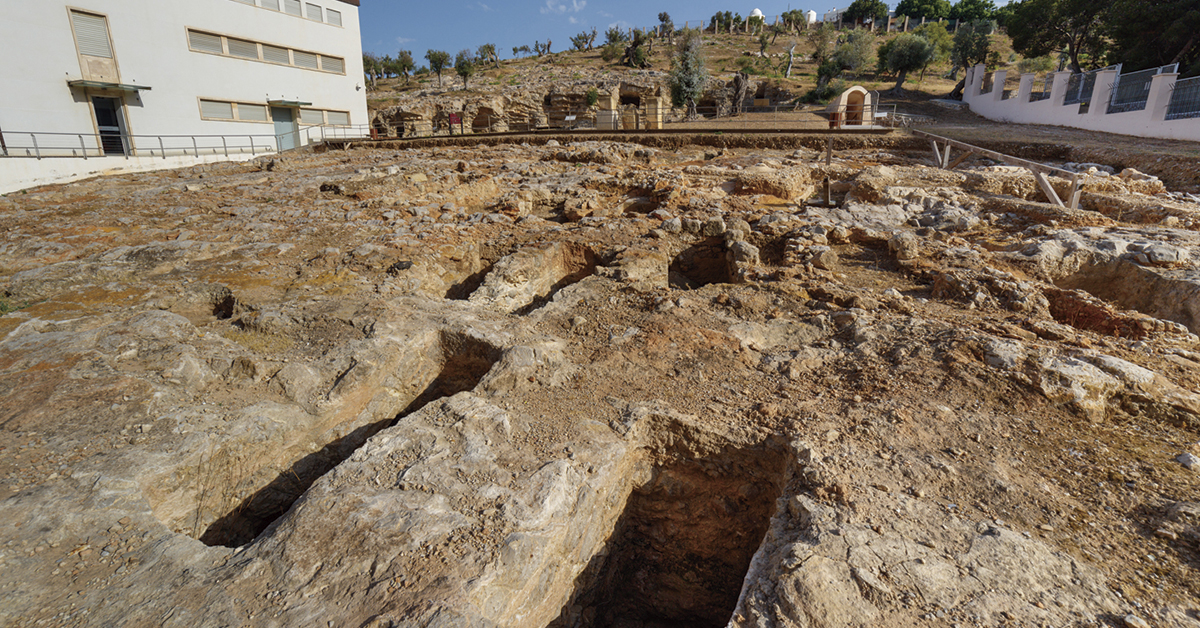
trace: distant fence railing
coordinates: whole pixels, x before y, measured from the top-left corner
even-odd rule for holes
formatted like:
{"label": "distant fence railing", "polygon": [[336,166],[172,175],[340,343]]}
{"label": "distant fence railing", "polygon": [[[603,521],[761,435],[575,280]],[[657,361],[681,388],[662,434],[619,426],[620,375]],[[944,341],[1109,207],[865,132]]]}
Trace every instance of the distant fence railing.
{"label": "distant fence railing", "polygon": [[1069,78],[1064,105],[1070,105],[1084,103],[1090,103],[1093,98],[1093,93],[1096,79],[1100,71],[1115,69],[1119,71],[1122,66],[1118,65],[1087,72],[1074,74]]}
{"label": "distant fence railing", "polygon": [[[1053,74],[1048,74],[1043,78],[1041,90],[1031,89],[1029,100],[1031,102],[1035,102],[1050,99],[1051,91],[1053,80]],[[1036,84],[1032,87],[1036,87]]]}
{"label": "distant fence railing", "polygon": [[315,143],[328,138],[342,139],[369,135],[369,127],[363,126],[355,127],[310,126],[282,134],[207,135],[151,135],[107,133],[18,132],[8,131],[0,132],[0,158],[64,158],[143,157],[162,158],[182,156],[204,157],[218,155],[226,157],[271,153]]}
{"label": "distant fence railing", "polygon": [[1200,76],[1176,81],[1173,87],[1166,115],[1167,120],[1194,118],[1200,117]]}
{"label": "distant fence railing", "polygon": [[1108,106],[1107,113],[1115,113],[1144,110],[1148,101],[1152,79],[1159,73],[1175,73],[1178,69],[1178,63],[1166,66],[1159,67],[1119,75],[1115,78]]}

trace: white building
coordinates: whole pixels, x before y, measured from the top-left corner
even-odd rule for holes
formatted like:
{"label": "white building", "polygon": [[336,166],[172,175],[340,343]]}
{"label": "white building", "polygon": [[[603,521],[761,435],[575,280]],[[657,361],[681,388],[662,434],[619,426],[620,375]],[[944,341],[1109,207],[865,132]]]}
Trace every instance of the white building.
{"label": "white building", "polygon": [[368,123],[363,79],[358,0],[71,0],[5,1],[0,27],[0,52],[22,62],[0,64],[0,172],[0,192],[114,170],[143,170],[240,157],[302,145],[316,134]]}

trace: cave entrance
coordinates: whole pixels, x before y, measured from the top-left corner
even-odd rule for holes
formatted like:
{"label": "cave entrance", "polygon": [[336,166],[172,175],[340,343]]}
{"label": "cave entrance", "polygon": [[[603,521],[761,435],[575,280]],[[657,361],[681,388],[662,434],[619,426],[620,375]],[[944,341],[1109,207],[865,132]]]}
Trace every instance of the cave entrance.
{"label": "cave entrance", "polygon": [[573,598],[556,621],[549,624],[553,628],[611,627],[670,628],[719,628],[727,624],[736,607],[750,562],[763,540],[785,484],[786,456],[781,451],[763,448],[728,448],[711,457],[698,459],[679,458],[656,466],[649,481],[632,492],[607,547],[607,556],[594,558],[580,577]]}
{"label": "cave entrance", "polygon": [[492,132],[497,124],[502,120],[495,110],[487,107],[480,107],[472,122],[472,129],[473,133],[485,133]]}
{"label": "cave entrance", "polygon": [[671,286],[680,289],[695,289],[713,283],[731,283],[732,277],[723,240],[719,237],[711,237],[684,250],[673,259],[669,267],[669,274]]}

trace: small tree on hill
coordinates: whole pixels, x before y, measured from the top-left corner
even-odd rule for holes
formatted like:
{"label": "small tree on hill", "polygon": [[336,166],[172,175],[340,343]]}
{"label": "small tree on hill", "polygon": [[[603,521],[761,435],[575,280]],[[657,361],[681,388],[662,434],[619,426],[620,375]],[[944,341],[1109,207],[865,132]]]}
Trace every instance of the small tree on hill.
{"label": "small tree on hill", "polygon": [[882,23],[886,26],[889,10],[887,5],[880,0],[854,0],[843,15],[843,21],[856,23],[871,21],[874,26]]}
{"label": "small tree on hill", "polygon": [[439,87],[442,87],[442,74],[443,70],[449,67],[451,58],[448,52],[436,50],[428,50],[425,57],[429,62],[430,71],[437,74],[439,81]]}
{"label": "small tree on hill", "polygon": [[945,19],[950,15],[951,5],[950,0],[901,0],[897,6],[895,12],[897,16],[903,15],[915,19],[925,18],[931,20]]}
{"label": "small tree on hill", "polygon": [[667,12],[660,12],[658,15],[658,19],[660,23],[659,28],[660,36],[666,36],[669,42],[673,42],[675,27],[671,18]]}
{"label": "small tree on hill", "polygon": [[919,81],[923,80],[927,67],[931,64],[937,64],[944,63],[950,60],[953,49],[953,37],[946,29],[945,23],[933,22],[921,25],[913,32],[929,41],[934,47],[934,54],[930,61],[921,69],[921,77]]}
{"label": "small tree on hill", "polygon": [[768,47],[771,41],[770,37],[767,33],[763,32],[758,36],[758,41],[760,48],[760,55],[765,55]]}
{"label": "small tree on hill", "polygon": [[[952,51],[952,61],[955,65],[956,72],[959,67],[965,69],[986,62],[990,48],[990,41],[989,36],[993,29],[993,23],[989,21],[977,21],[959,25],[954,36],[954,43]],[[961,93],[964,86],[965,79],[957,84],[950,94],[950,98],[961,98]]]}
{"label": "small tree on hill", "polygon": [[473,53],[469,50],[464,49],[457,54],[455,59],[454,68],[457,74],[462,78],[464,85],[464,89],[467,89],[469,78],[476,72],[476,59]]}
{"label": "small tree on hill", "polygon": [[875,51],[874,47],[875,37],[870,31],[862,30],[851,31],[846,37],[846,41],[833,53],[832,58],[842,70],[854,75],[864,72],[874,64]]}
{"label": "small tree on hill", "polygon": [[696,117],[696,102],[703,93],[708,76],[701,47],[702,43],[699,30],[685,29],[678,39],[672,61],[672,65],[668,78],[672,102],[675,107],[687,106],[689,119]]}
{"label": "small tree on hill", "polygon": [[615,26],[614,26],[607,29],[605,33],[606,37],[605,44],[620,44],[630,40],[626,32]]}
{"label": "small tree on hill", "polygon": [[590,32],[583,32],[570,38],[573,48],[579,51],[592,50],[597,35],[597,31],[594,27]]}
{"label": "small tree on hill", "polygon": [[375,87],[377,78],[383,73],[381,59],[376,55],[372,53],[363,53],[363,63],[364,73],[369,79],[372,87]]}
{"label": "small tree on hill", "polygon": [[989,20],[993,19],[997,8],[991,0],[958,0],[951,9],[948,16],[951,20],[960,21],[970,21]]}
{"label": "small tree on hill", "polygon": [[[897,74],[897,82],[892,91],[895,95],[903,95],[903,84],[909,72],[921,69],[932,59],[935,53],[935,47],[925,38],[912,33],[904,33],[889,42],[888,50],[886,56],[886,66],[889,71]],[[881,47],[880,58],[885,56]]]}
{"label": "small tree on hill", "polygon": [[476,57],[479,63],[489,62],[494,64],[495,68],[499,68],[499,61],[497,52],[494,44],[486,43],[478,47],[476,54]]}
{"label": "small tree on hill", "polygon": [[838,33],[834,24],[827,22],[822,22],[819,26],[808,31],[806,38],[814,50],[812,60],[819,65],[827,59],[833,50],[838,38]]}
{"label": "small tree on hill", "polygon": [[414,60],[410,51],[406,50],[400,50],[397,56],[393,61],[392,67],[397,75],[401,75],[405,77],[405,84],[409,84],[410,74],[415,68]]}

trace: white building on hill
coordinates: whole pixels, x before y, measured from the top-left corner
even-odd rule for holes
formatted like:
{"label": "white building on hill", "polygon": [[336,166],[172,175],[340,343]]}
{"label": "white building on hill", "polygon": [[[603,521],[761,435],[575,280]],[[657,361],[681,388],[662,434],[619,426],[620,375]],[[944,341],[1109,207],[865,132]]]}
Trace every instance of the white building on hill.
{"label": "white building on hill", "polygon": [[0,20],[0,49],[11,62],[0,67],[0,192],[114,170],[143,170],[240,157],[299,146],[321,133],[368,124],[363,76],[357,0],[119,0],[25,1],[5,0],[4,18]]}

